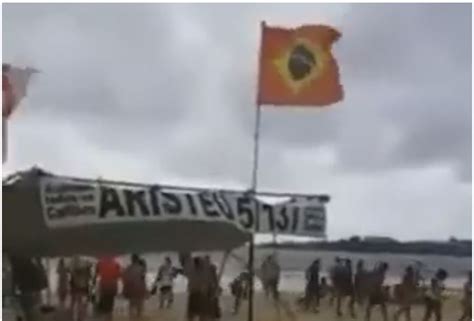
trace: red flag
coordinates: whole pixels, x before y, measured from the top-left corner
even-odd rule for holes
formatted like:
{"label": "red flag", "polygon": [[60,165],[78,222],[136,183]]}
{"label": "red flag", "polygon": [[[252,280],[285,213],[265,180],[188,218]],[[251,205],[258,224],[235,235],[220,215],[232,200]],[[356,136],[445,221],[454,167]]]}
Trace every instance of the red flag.
{"label": "red flag", "polygon": [[343,89],[340,83],[337,63],[331,52],[332,44],[340,38],[341,34],[334,28],[322,25],[307,25],[292,29],[263,26],[262,35],[258,104],[305,106],[327,106],[343,99]]}
{"label": "red flag", "polygon": [[2,113],[3,117],[9,118],[16,108],[23,97],[25,97],[27,93],[27,87],[30,79],[33,74],[39,72],[35,69],[30,67],[22,68],[16,67],[9,64],[2,64],[2,92],[3,96],[2,109]]}
{"label": "red flag", "polygon": [[19,104],[22,98],[26,96],[27,92],[27,87],[30,79],[33,74],[39,71],[30,67],[22,68],[16,67],[9,64],[2,64],[2,162],[4,163],[7,158],[7,121]]}

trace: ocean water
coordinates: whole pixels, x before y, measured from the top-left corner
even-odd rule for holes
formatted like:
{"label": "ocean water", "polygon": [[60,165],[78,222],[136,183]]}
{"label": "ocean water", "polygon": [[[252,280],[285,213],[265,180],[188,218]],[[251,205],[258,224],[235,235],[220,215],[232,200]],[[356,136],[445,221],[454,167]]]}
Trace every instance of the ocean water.
{"label": "ocean water", "polygon": [[[405,267],[417,261],[423,262],[424,268],[421,273],[427,279],[431,277],[436,269],[443,268],[448,271],[449,276],[446,285],[451,288],[461,288],[466,279],[466,276],[472,265],[470,256],[465,258],[433,255],[374,254],[325,251],[321,252],[304,250],[281,250],[257,249],[255,253],[255,266],[258,267],[267,255],[275,253],[282,268],[281,289],[290,292],[303,292],[305,281],[304,272],[314,259],[319,258],[322,264],[322,277],[326,274],[336,256],[352,259],[354,265],[358,259],[363,259],[368,269],[380,261],[384,261],[390,264],[386,284],[398,283]],[[221,281],[221,285],[225,292],[229,289],[228,285],[244,268],[247,257],[246,248],[234,250],[225,262],[223,253],[195,253],[199,254],[209,254],[214,263],[220,268],[225,263]],[[148,272],[147,276],[148,284],[152,283],[159,266],[166,256],[170,256],[174,264],[178,264],[178,257],[176,253],[162,253],[160,254],[147,254],[143,255],[147,262]],[[51,260],[50,277],[52,289],[56,289],[56,260]],[[176,281],[176,292],[184,291],[186,286],[186,278],[179,276]],[[124,256],[118,259],[123,267],[129,263],[129,257]],[[256,284],[257,291],[262,286],[257,279]]]}

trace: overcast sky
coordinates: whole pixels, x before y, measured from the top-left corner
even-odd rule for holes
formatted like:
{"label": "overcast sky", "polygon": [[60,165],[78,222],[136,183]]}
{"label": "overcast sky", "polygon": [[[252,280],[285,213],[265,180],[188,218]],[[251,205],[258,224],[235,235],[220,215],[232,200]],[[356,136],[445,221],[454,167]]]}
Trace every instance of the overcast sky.
{"label": "overcast sky", "polygon": [[246,188],[250,187],[260,20],[266,20],[267,24],[294,27],[300,24],[327,23],[339,29],[343,36],[332,48],[339,64],[345,92],[345,101],[323,109],[305,109],[264,107],[262,115],[259,189],[291,192],[328,193],[333,197],[328,209],[328,234],[331,239],[355,234],[388,235],[402,239],[448,238],[451,234],[463,238],[471,237],[471,190],[472,186],[471,121],[471,5],[414,4],[384,5],[315,4],[293,5],[252,4],[216,5],[128,5],[124,4],[36,5],[3,4],[3,61],[21,65],[31,65],[43,71],[32,80],[29,94],[9,122],[9,161],[3,166],[4,174],[37,165],[58,174],[183,185]]}

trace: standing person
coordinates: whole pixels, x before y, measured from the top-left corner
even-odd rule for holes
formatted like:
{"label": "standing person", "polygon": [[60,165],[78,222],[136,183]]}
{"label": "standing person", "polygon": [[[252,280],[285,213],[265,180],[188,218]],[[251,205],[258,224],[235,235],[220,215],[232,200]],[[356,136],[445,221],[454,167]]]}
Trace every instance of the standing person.
{"label": "standing person", "polygon": [[365,298],[364,279],[366,272],[363,260],[359,260],[356,265],[356,271],[354,277],[354,293],[356,302],[360,305],[362,305]]}
{"label": "standing person", "polygon": [[82,321],[85,319],[87,311],[87,302],[89,297],[90,289],[90,285],[92,278],[92,264],[86,260],[76,255],[72,260],[70,268],[70,283],[71,305],[72,320]]}
{"label": "standing person", "polygon": [[274,255],[269,255],[263,262],[261,268],[262,282],[264,286],[267,297],[271,295],[274,300],[278,302],[279,296],[279,289],[278,291],[281,270],[277,260]]}
{"label": "standing person", "polygon": [[343,264],[341,261],[339,288],[338,291],[336,306],[337,304],[338,315],[342,315],[341,308],[341,302],[344,297],[349,297],[348,308],[351,316],[355,318],[354,306],[355,302],[355,298],[353,278],[353,274],[352,261],[349,259],[345,259]]}
{"label": "standing person", "polygon": [[209,289],[210,282],[209,273],[206,273],[205,264],[204,260],[200,257],[192,257],[188,254],[181,254],[180,259],[184,273],[188,280],[187,287],[188,296],[187,315],[187,320],[192,321],[197,318],[201,321],[207,320],[210,314]]}
{"label": "standing person", "polygon": [[320,299],[321,299],[327,296],[330,292],[330,287],[327,281],[326,277],[322,277],[321,279],[320,286]]}
{"label": "standing person", "polygon": [[138,256],[139,264],[142,266],[143,272],[142,278],[144,281],[146,285],[146,279],[147,267],[147,263],[145,258]]}
{"label": "standing person", "polygon": [[205,269],[208,274],[209,285],[209,289],[208,293],[210,306],[209,317],[214,320],[220,319],[221,315],[220,305],[219,300],[221,290],[219,282],[217,267],[211,260],[210,256],[208,255],[204,257]]}
{"label": "standing person", "polygon": [[34,259],[16,256],[12,256],[10,262],[11,262],[13,287],[18,293],[19,302],[25,321],[35,321],[40,320],[40,303],[41,299],[40,295],[41,291],[47,288],[48,282],[45,270],[39,259]]}
{"label": "standing person", "polygon": [[166,257],[164,263],[158,268],[158,272],[156,278],[154,282],[154,286],[160,285],[159,288],[159,302],[160,309],[166,305],[167,308],[170,308],[172,306],[174,299],[173,286],[173,282],[177,275],[177,270],[172,264],[170,257]]}
{"label": "standing person", "polygon": [[336,298],[338,293],[338,289],[339,289],[341,285],[340,282],[341,277],[340,277],[343,272],[343,270],[342,259],[338,256],[336,256],[334,260],[334,264],[330,267],[329,271],[329,275],[331,282],[332,287],[331,288],[331,296],[329,302],[330,306],[332,306]]}
{"label": "standing person", "polygon": [[441,321],[442,317],[442,293],[444,290],[444,282],[448,276],[447,272],[443,269],[438,269],[435,275],[431,280],[430,287],[425,297],[425,314],[423,320],[426,321],[430,320],[431,316],[434,314],[436,321]]}
{"label": "standing person", "polygon": [[341,306],[343,302],[344,298],[349,297],[348,308],[351,316],[355,317],[354,306],[354,287],[352,277],[352,263],[349,259],[343,260],[336,256],[334,266],[332,267],[330,272],[331,280],[333,287],[333,294],[330,301],[331,306],[335,298],[336,301],[336,313],[338,316],[342,316]]}
{"label": "standing person", "polygon": [[389,267],[386,262],[381,262],[376,265],[373,271],[368,275],[366,280],[368,289],[368,300],[366,308],[366,321],[370,320],[371,313],[372,307],[376,305],[380,306],[382,315],[384,321],[388,321],[387,306],[388,294],[384,285],[385,277]]}
{"label": "standing person", "polygon": [[231,282],[230,287],[231,293],[234,297],[234,301],[233,314],[238,314],[241,304],[242,300],[247,299],[250,285],[250,273],[247,271],[242,272]]}
{"label": "standing person", "polygon": [[401,284],[395,287],[395,295],[397,302],[398,300],[399,308],[395,313],[394,318],[395,321],[398,321],[400,315],[403,313],[405,314],[405,318],[407,321],[411,321],[411,306],[415,300],[417,289],[417,279],[415,271],[412,266],[408,266],[402,278]]}
{"label": "standing person", "polygon": [[129,301],[129,316],[130,320],[136,320],[141,318],[143,314],[145,296],[146,294],[146,285],[144,276],[146,275],[145,264],[144,266],[142,259],[136,254],[131,255],[131,261],[130,265],[126,268],[122,275],[123,289],[123,294],[125,298]]}
{"label": "standing person", "polygon": [[59,307],[63,310],[65,309],[66,305],[66,301],[69,290],[69,276],[70,272],[67,266],[66,265],[64,258],[60,258],[58,262],[57,268],[56,270],[58,281],[57,293],[59,301]]}
{"label": "standing person", "polygon": [[471,320],[472,318],[472,271],[469,271],[468,278],[468,279],[464,285],[464,293],[462,302],[463,312],[463,313],[459,321],[464,321]]}
{"label": "standing person", "polygon": [[118,282],[121,276],[121,267],[114,257],[101,257],[97,263],[96,268],[95,278],[98,279],[98,292],[99,298],[97,306],[97,311],[99,315],[104,316],[105,320],[113,320],[113,312],[115,300],[118,290]]}
{"label": "standing person", "polygon": [[9,259],[5,253],[3,253],[2,262],[3,260],[2,271],[2,307],[4,308],[7,301],[7,299],[10,304],[12,299],[14,293],[13,288],[13,283],[12,274],[11,263]]}
{"label": "standing person", "polygon": [[306,278],[307,282],[306,289],[305,306],[306,310],[312,309],[316,313],[319,306],[320,296],[320,260],[316,258],[308,268],[306,272]]}

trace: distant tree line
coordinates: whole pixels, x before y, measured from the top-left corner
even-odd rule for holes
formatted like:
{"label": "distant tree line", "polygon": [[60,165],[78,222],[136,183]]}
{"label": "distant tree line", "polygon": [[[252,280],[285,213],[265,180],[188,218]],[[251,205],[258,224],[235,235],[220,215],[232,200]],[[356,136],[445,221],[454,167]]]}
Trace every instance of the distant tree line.
{"label": "distant tree line", "polygon": [[472,256],[472,240],[459,240],[453,237],[446,241],[415,241],[401,242],[397,240],[386,237],[367,237],[363,238],[359,236],[352,236],[347,239],[342,239],[335,241],[317,241],[301,243],[289,242],[284,242],[276,244],[271,243],[261,244],[258,246],[263,248],[268,247],[328,251],[341,251],[365,253],[386,253],[403,254],[432,255],[445,255],[463,257],[468,257]]}

